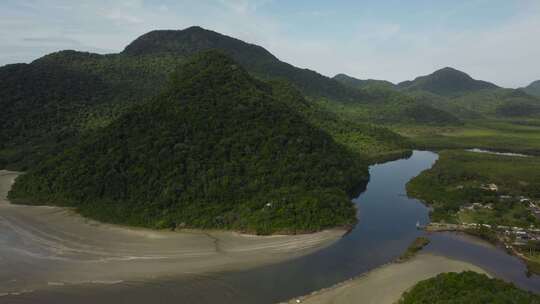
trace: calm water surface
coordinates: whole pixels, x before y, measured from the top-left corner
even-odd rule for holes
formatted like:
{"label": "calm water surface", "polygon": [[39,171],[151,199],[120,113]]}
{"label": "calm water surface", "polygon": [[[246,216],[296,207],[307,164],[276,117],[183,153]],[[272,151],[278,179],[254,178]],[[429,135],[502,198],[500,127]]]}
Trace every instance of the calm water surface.
{"label": "calm water surface", "polygon": [[[413,239],[424,233],[415,228],[416,221],[428,222],[428,209],[418,201],[406,196],[405,185],[412,178],[433,165],[438,154],[416,150],[410,158],[372,166],[370,170],[371,178],[366,190],[354,201],[358,208],[359,223],[352,231],[335,244],[316,253],[280,264],[262,267],[241,272],[200,275],[189,275],[181,277],[142,282],[131,282],[101,287],[59,288],[17,296],[20,303],[157,303],[276,303],[326,287],[350,278],[390,262],[402,253]],[[525,267],[518,259],[508,255],[503,251],[465,236],[448,233],[429,234],[432,241],[425,251],[474,263],[495,275],[530,290],[540,292],[540,277],[536,276],[529,278],[525,275]]]}

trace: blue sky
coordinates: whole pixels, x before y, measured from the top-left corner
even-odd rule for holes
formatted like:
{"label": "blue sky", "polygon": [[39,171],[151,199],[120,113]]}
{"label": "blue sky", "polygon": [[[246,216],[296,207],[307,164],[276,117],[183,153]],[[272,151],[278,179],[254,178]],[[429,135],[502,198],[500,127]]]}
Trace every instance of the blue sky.
{"label": "blue sky", "polygon": [[488,80],[507,87],[523,86],[540,78],[540,0],[451,0],[430,1],[424,0],[390,1],[254,0],[118,0],[1,0],[0,6],[0,65],[17,62],[29,62],[49,52],[64,49],[73,49],[103,53],[118,52],[139,35],[154,29],[181,29],[194,24],[261,45],[283,60],[300,67],[310,68],[329,76],[342,72],[360,78],[377,78],[398,82],[416,77],[446,66],[458,68],[479,79]]}

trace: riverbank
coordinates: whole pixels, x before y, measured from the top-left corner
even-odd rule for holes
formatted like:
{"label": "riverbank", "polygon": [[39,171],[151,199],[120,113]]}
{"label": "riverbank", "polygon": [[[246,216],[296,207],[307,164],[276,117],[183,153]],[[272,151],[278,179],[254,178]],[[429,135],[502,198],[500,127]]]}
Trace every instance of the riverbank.
{"label": "riverbank", "polygon": [[391,304],[396,302],[406,290],[410,289],[418,282],[445,272],[460,272],[469,270],[481,273],[486,273],[484,270],[472,264],[440,256],[421,253],[407,261],[399,263],[391,263],[378,268],[356,278],[344,282],[329,288],[318,291],[306,296],[290,300],[289,303],[327,304],[325,303],[340,304],[350,304],[355,303],[372,304]]}
{"label": "riverbank", "polygon": [[485,224],[481,225],[477,224],[451,224],[434,222],[425,226],[424,230],[428,232],[458,232],[482,239],[494,245],[505,249],[507,253],[511,254],[521,259],[527,266],[529,273],[540,274],[540,264],[537,260],[523,253],[521,247],[528,245],[519,240],[519,237],[526,236],[528,240],[534,239],[538,239],[540,230],[536,229],[524,229],[516,227],[495,227]]}
{"label": "riverbank", "polygon": [[302,235],[287,235],[259,236],[245,235],[233,232],[211,231],[188,231],[184,232],[162,231],[124,227],[100,223],[82,217],[68,209],[57,207],[12,205],[6,200],[7,193],[19,173],[2,170],[0,174],[0,272],[0,295],[4,295],[3,299],[21,292],[61,286],[90,283],[101,284],[109,284],[127,281],[155,279],[159,277],[222,271],[241,270],[284,261],[311,253],[332,244],[343,236],[347,231],[340,229],[327,230],[317,233]]}
{"label": "riverbank", "polygon": [[474,235],[505,248],[507,252],[521,258],[528,266],[529,272],[538,274],[540,267],[538,262],[540,255],[540,208],[538,195],[540,158],[526,155],[520,155],[478,150],[462,151],[449,150],[440,152],[440,158],[432,168],[421,173],[407,184],[408,195],[419,199],[432,208],[430,215],[432,223],[426,227],[428,231],[459,231]]}

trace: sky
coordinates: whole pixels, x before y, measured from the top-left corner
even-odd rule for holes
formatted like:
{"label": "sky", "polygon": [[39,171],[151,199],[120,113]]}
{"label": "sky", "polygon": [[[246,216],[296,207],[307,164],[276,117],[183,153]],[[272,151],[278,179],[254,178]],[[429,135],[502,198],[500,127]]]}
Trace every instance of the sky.
{"label": "sky", "polygon": [[475,78],[490,81],[505,87],[520,87],[540,78],[540,0],[379,0],[375,1],[361,0],[286,0],[60,0],[0,0],[0,65],[19,62],[29,62],[51,52],[67,49],[104,53],[118,52],[139,36],[154,29],[181,29],[196,25],[263,46],[280,59],[299,67],[311,69],[328,76],[343,73],[362,79],[382,79],[398,82],[429,74],[437,69],[449,66],[466,72]]}

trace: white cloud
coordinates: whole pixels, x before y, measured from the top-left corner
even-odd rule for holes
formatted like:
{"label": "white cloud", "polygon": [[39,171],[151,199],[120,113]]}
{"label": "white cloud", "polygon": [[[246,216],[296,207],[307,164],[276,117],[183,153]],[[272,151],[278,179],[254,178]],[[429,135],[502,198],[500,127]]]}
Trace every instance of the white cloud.
{"label": "white cloud", "polygon": [[[118,1],[98,0],[75,2],[64,0],[28,0],[8,1],[0,5],[0,65],[17,61],[29,61],[54,50],[70,48],[86,51],[100,50],[104,52],[119,51],[139,35],[154,29],[179,29],[194,25],[199,25],[265,47],[279,58],[297,66],[309,68],[330,76],[342,72],[358,77],[386,79],[396,82],[414,78],[445,66],[452,66],[463,70],[478,78],[492,81],[505,86],[520,86],[540,78],[540,38],[540,2],[523,0],[523,10],[512,19],[500,22],[497,26],[472,30],[454,30],[439,24],[419,29],[413,29],[397,22],[359,19],[356,27],[336,28],[336,32],[317,33],[307,22],[301,30],[312,35],[299,35],[297,25],[267,13],[265,5],[269,5],[270,0],[203,0],[195,2],[188,0],[128,0]],[[328,18],[339,18],[338,13],[319,9],[314,6],[312,10],[299,11],[296,15],[312,22]],[[456,12],[451,12],[445,18],[452,19]]]}
{"label": "white cloud", "polygon": [[103,11],[103,16],[113,21],[117,22],[121,24],[127,23],[128,24],[139,24],[143,22],[144,21],[140,18],[136,16],[125,13],[121,11],[111,11],[105,10],[107,11]]}
{"label": "white cloud", "polygon": [[231,9],[237,13],[243,14],[255,12],[256,10],[272,1],[273,0],[219,0],[220,3],[225,6]]}

